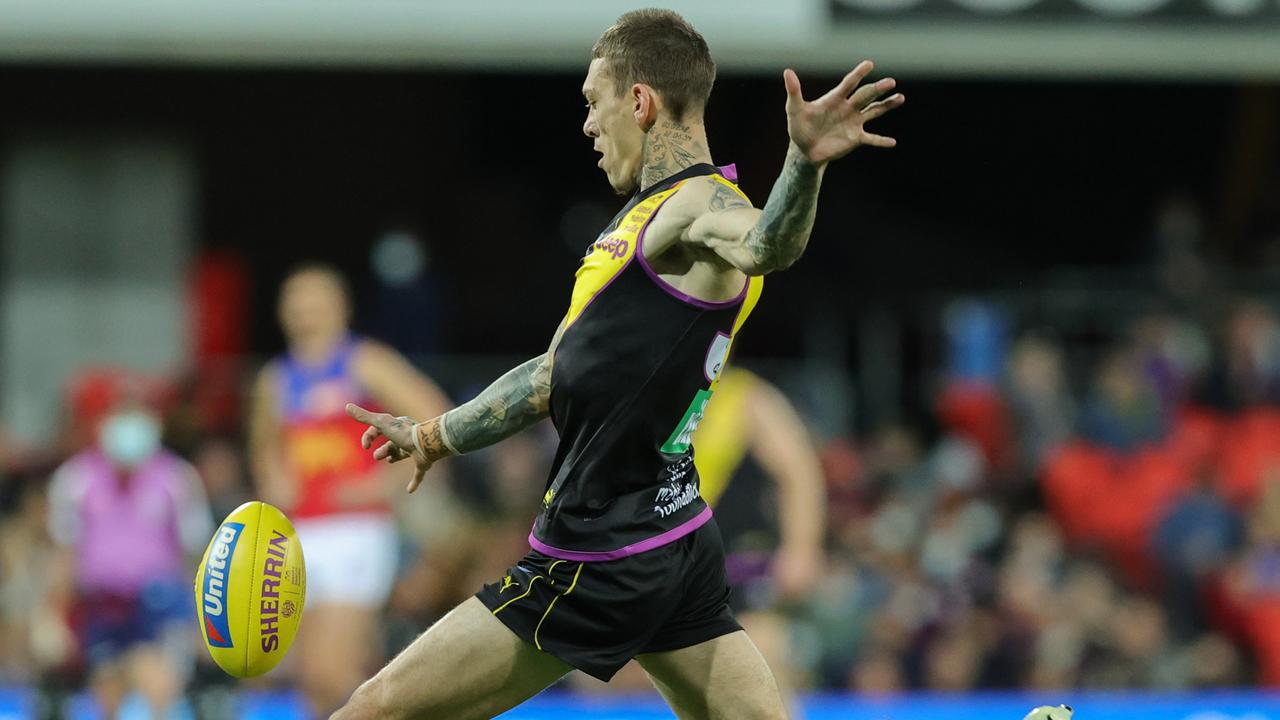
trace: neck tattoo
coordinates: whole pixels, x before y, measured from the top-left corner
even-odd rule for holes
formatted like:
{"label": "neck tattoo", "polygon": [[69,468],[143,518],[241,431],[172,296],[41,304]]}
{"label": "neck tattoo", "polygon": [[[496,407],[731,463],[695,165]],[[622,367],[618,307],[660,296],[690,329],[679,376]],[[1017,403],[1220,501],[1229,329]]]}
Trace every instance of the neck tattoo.
{"label": "neck tattoo", "polygon": [[710,162],[710,156],[705,138],[705,132],[702,128],[667,120],[661,120],[652,127],[645,136],[643,151],[643,165],[640,178],[640,189],[645,189],[684,169],[701,162]]}

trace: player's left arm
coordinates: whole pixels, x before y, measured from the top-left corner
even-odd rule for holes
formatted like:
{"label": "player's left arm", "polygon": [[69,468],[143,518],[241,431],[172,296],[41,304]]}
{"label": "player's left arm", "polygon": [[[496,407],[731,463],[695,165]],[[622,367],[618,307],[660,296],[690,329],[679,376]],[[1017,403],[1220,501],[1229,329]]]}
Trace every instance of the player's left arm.
{"label": "player's left arm", "polygon": [[808,594],[819,581],[824,563],[824,545],[827,515],[825,480],[813,442],[801,417],[779,389],[762,381],[755,384],[746,406],[752,455],[766,473],[777,485],[777,504],[781,544],[775,557],[774,572],[782,598],[798,601]]}
{"label": "player's left arm", "polygon": [[820,186],[827,165],[863,145],[892,148],[897,140],[865,131],[865,124],[902,105],[906,99],[900,92],[880,99],[897,85],[892,77],[859,86],[873,68],[871,61],[863,61],[829,92],[813,101],[804,100],[797,75],[789,69],[783,73],[787,95],[786,110],[790,143],[784,166],[763,208],[756,209],[734,191],[721,185],[712,189],[703,209],[685,230],[680,240],[709,247],[732,266],[752,276],[788,268],[804,253],[814,223]]}
{"label": "player's left arm", "polygon": [[[395,463],[413,457],[416,467],[407,490],[413,493],[421,483],[427,470],[440,459],[481,449],[523,430],[549,416],[551,381],[555,353],[566,326],[563,320],[554,335],[547,352],[512,369],[492,383],[473,399],[447,412],[420,423],[407,416],[394,416],[387,413],[375,413],[350,403],[346,410],[352,418],[369,425],[360,441],[365,450],[373,450],[373,459]],[[386,441],[373,449],[380,437]]]}

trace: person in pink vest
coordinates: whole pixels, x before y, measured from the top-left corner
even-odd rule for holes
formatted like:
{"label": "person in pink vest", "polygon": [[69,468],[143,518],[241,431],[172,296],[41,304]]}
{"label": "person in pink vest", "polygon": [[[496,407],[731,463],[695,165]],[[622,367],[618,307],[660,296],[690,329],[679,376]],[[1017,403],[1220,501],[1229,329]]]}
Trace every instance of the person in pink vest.
{"label": "person in pink vest", "polygon": [[72,589],[91,689],[106,717],[115,717],[131,693],[149,706],[151,717],[181,717],[177,707],[194,658],[195,640],[191,588],[192,569],[212,532],[212,520],[202,484],[194,468],[161,445],[161,424],[156,412],[127,393],[117,393],[110,408],[97,427],[95,442],[60,465],[50,484],[50,532],[60,549],[59,565]]}

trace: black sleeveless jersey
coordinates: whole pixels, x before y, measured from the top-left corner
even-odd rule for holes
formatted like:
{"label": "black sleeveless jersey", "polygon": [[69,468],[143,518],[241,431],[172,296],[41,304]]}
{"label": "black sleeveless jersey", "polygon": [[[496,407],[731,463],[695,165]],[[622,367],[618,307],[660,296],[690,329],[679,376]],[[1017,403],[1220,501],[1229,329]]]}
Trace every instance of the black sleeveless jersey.
{"label": "black sleeveless jersey", "polygon": [[663,281],[643,257],[644,229],[663,205],[690,177],[709,176],[740,193],[713,165],[695,165],[635,195],[588,250],[579,268],[563,333],[554,357],[550,399],[551,417],[561,437],[540,512],[528,541],[534,549],[557,558],[578,561],[605,561],[640,553],[679,539],[710,520],[711,510],[701,497],[690,437],[701,418],[735,336],[756,303],[763,285],[760,277],[748,278],[737,298],[721,302],[708,302],[686,295]]}

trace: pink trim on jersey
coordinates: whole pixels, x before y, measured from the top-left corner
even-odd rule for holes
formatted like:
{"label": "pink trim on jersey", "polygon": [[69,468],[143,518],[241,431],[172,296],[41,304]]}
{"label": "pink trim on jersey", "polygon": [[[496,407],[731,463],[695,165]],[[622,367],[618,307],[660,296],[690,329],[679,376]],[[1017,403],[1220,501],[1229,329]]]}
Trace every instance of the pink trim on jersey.
{"label": "pink trim on jersey", "polygon": [[745,297],[750,286],[750,277],[747,277],[741,292],[734,298],[722,301],[710,301],[701,299],[688,294],[676,288],[664,280],[653,270],[644,254],[644,238],[650,224],[665,204],[665,200],[649,218],[637,237],[637,247],[634,253],[644,271],[659,287],[670,295],[684,302],[704,310],[711,310],[727,308],[742,302]]}
{"label": "pink trim on jersey", "polygon": [[708,506],[696,516],[672,529],[658,535],[612,551],[595,552],[566,550],[553,547],[538,540],[531,531],[528,540],[531,547],[541,553],[557,559],[582,562],[599,562],[615,560],[649,551],[673,542],[695,531],[712,518],[712,509]]}

